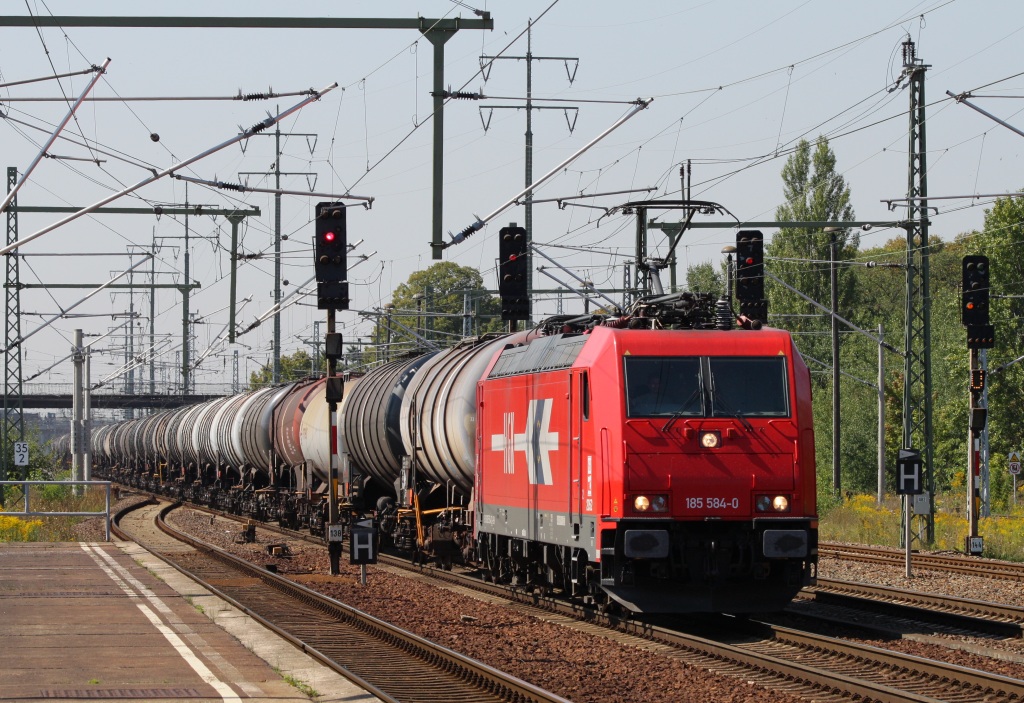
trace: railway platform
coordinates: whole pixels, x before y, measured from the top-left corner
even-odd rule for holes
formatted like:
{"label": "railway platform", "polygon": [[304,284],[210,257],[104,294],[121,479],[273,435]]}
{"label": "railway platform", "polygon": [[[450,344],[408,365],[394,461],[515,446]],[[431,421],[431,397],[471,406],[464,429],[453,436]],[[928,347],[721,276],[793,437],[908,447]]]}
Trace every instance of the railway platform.
{"label": "railway platform", "polygon": [[177,701],[235,701],[287,703],[318,701],[374,702],[378,699],[326,667],[137,545],[123,542],[68,543],[0,543],[0,630],[3,642],[3,672],[0,676],[0,702],[48,700],[79,701],[113,700],[170,703]]}

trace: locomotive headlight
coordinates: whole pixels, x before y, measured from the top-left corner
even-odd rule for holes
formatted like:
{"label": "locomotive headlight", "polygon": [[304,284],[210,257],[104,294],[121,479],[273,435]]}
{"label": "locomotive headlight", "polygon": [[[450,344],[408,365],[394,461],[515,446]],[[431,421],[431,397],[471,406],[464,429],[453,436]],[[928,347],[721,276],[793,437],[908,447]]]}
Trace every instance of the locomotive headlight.
{"label": "locomotive headlight", "polygon": [[755,499],[755,508],[756,512],[766,513],[770,512],[781,513],[786,513],[790,511],[790,496],[786,495],[758,495]]}
{"label": "locomotive headlight", "polygon": [[668,511],[669,507],[669,499],[668,495],[662,494],[654,494],[650,495],[640,495],[634,496],[632,504],[635,512],[642,513],[652,512],[653,513],[663,513]]}
{"label": "locomotive headlight", "polygon": [[699,440],[702,447],[710,449],[717,448],[721,442],[721,434],[717,431],[706,431],[699,434]]}

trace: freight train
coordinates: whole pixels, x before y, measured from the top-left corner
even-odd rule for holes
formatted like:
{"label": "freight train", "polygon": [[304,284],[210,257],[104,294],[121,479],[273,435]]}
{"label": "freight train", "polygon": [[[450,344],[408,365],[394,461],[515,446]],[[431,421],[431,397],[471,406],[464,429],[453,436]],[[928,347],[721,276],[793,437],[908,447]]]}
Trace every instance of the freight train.
{"label": "freight train", "polygon": [[727,304],[703,294],[678,293],[641,298],[627,315],[559,316],[527,331],[466,340],[448,349],[393,360],[346,382],[333,449],[323,378],[268,388],[100,428],[90,440],[97,471],[129,484],[323,534],[332,448],[340,461],[339,494],[345,520],[373,518],[384,541],[446,566],[457,560],[477,562],[491,579],[639,612],[754,612],[777,610],[817,577],[816,474],[809,373],[787,332],[732,316]]}

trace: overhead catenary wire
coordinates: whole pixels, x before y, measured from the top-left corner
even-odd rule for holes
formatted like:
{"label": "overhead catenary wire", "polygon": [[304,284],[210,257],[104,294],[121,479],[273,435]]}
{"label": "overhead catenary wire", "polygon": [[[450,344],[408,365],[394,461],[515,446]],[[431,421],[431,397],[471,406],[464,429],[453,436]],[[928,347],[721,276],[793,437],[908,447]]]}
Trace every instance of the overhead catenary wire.
{"label": "overhead catenary wire", "polygon": [[337,87],[338,83],[333,83],[282,113],[270,115],[252,127],[245,129],[238,135],[209,149],[176,164],[113,194],[55,223],[43,228],[0,249],[0,255],[9,253],[29,242],[74,220],[81,216],[92,212],[100,207],[191,164],[268,128]]}
{"label": "overhead catenary wire", "polygon": [[645,100],[639,99],[634,102],[635,107],[620,119],[546,174],[538,179],[486,216],[477,220],[465,228],[456,235],[450,235],[452,240],[444,245],[446,247],[460,243],[480,229],[488,222],[516,203],[522,196],[536,188],[576,159],[608,135],[635,115],[650,105],[651,99]]}
{"label": "overhead catenary wire", "polygon": [[[310,95],[316,91],[309,89],[299,91],[292,91],[280,93],[275,92],[244,94],[239,91],[238,95],[230,96],[94,96],[84,98],[81,102],[180,102],[201,101],[205,102],[218,101],[244,102]],[[66,98],[50,97],[9,97],[0,98],[1,103],[30,102],[34,103],[43,102],[66,102]],[[4,87],[16,84],[0,84],[0,88]],[[63,75],[79,75],[75,73]]]}
{"label": "overhead catenary wire", "polygon": [[91,291],[85,296],[68,307],[63,309],[61,313],[53,316],[31,332],[21,336],[11,342],[9,346],[2,350],[3,352],[20,345],[26,340],[42,330],[50,326],[53,322],[66,316],[67,312],[88,300],[94,295],[109,287],[109,286],[152,258],[152,254],[147,254],[138,262]]}
{"label": "overhead catenary wire", "polygon": [[25,170],[19,180],[0,203],[0,212],[4,212],[16,196],[19,190],[28,179],[35,168],[52,145],[59,134],[74,116],[76,111],[86,96],[90,92],[111,62],[111,58],[107,58],[103,65],[95,69],[96,73],[75,102],[69,109],[67,114],[50,136],[35,158]]}

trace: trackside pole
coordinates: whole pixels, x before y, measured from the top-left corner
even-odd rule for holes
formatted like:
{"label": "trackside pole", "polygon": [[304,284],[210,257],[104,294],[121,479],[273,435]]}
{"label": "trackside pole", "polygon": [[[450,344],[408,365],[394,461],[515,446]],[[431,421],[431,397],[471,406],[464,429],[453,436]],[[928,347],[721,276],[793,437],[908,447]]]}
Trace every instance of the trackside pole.
{"label": "trackside pole", "polygon": [[342,348],[341,335],[335,332],[336,326],[336,311],[332,308],[327,308],[327,329],[325,337],[325,354],[327,361],[327,376],[325,386],[325,391],[329,409],[330,464],[327,533],[331,575],[338,575],[340,571],[340,559],[344,529],[339,522],[338,494],[339,484],[339,464],[337,450],[337,408],[342,395],[342,379],[336,375],[336,365]]}
{"label": "trackside pole", "polygon": [[905,572],[907,578],[912,578],[912,562],[911,558],[912,530],[912,502],[911,504],[912,496],[905,494],[903,497],[905,518],[904,523],[905,535],[904,533],[905,551]]}

